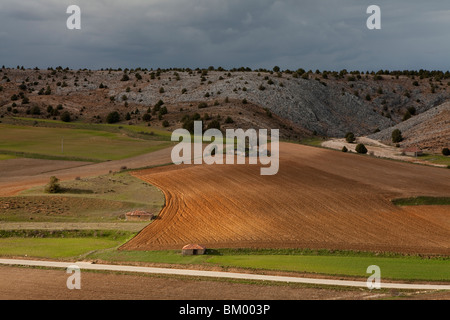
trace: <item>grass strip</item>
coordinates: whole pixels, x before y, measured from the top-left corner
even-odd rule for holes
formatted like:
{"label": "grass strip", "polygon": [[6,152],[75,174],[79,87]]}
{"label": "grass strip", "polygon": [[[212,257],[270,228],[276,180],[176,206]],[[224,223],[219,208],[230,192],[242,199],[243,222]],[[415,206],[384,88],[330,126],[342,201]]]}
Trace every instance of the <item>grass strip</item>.
{"label": "grass strip", "polygon": [[398,206],[410,206],[431,205],[450,205],[450,197],[435,197],[419,196],[421,197],[404,198],[396,199],[392,200],[393,204],[397,205]]}

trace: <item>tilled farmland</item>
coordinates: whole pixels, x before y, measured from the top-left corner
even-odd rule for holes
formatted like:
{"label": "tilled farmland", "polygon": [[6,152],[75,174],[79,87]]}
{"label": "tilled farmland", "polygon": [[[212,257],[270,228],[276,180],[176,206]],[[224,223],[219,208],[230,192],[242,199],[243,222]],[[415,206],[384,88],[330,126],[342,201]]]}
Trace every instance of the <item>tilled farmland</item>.
{"label": "tilled farmland", "polygon": [[410,164],[298,145],[281,143],[280,148],[280,170],[276,176],[260,176],[260,165],[213,165],[171,166],[135,172],[136,176],[160,188],[166,196],[166,205],[158,219],[143,230],[133,239],[121,247],[122,250],[152,250],[179,249],[189,243],[198,243],[210,248],[297,248],[359,250],[430,254],[450,254],[450,228],[447,222],[450,214],[449,206],[399,207],[392,204],[391,199],[418,196],[448,196],[450,192],[450,170]]}

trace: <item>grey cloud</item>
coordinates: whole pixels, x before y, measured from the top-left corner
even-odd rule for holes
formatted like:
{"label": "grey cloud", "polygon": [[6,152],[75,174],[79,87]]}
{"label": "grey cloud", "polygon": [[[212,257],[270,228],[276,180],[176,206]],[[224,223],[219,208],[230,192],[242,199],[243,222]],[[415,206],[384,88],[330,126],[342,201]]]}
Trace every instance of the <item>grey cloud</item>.
{"label": "grey cloud", "polygon": [[[0,7],[0,59],[2,64],[46,67],[50,65],[62,65],[74,68],[131,67],[206,67],[210,65],[228,67],[249,66],[253,68],[278,66],[293,69],[297,68],[338,70],[345,68],[350,70],[407,69],[449,69],[446,54],[449,50],[450,4],[439,0],[425,2],[401,0],[395,1],[381,0],[377,1],[382,9],[382,31],[369,31],[365,26],[367,17],[366,8],[373,3],[367,0],[305,0],[166,0],[90,1],[24,0],[18,5],[12,0],[2,0]],[[66,7],[72,4],[80,5],[82,12],[82,30],[77,31],[67,30],[65,24],[67,18]]]}

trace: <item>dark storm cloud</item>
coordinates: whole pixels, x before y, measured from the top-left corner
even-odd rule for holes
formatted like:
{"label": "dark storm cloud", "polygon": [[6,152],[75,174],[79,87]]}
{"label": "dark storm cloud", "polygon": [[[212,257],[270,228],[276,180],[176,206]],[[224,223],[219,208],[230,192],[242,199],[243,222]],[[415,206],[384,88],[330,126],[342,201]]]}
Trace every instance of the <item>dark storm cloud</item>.
{"label": "dark storm cloud", "polygon": [[[449,69],[448,54],[450,47],[450,4],[446,1],[423,1],[307,0],[146,0],[110,1],[64,0],[23,0],[19,4],[12,0],[2,0],[0,7],[0,63],[12,66],[19,65],[44,67],[62,65],[74,68],[131,67],[206,67],[210,65],[228,67],[248,66],[253,68],[278,66],[293,69],[297,68],[338,70],[345,68],[350,70],[407,69]],[[382,29],[374,31],[366,29],[366,8],[372,4],[380,5],[382,12]],[[82,13],[82,30],[70,30],[66,29],[67,7],[73,4],[80,6]]]}

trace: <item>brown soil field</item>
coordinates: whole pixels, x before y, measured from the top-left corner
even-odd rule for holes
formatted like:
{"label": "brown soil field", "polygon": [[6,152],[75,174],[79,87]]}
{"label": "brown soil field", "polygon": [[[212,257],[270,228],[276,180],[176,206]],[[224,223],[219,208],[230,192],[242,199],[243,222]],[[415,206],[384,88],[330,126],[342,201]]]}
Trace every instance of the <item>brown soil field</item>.
{"label": "brown soil field", "polygon": [[0,300],[7,300],[164,300],[303,300],[352,300],[375,299],[394,297],[400,297],[404,299],[423,299],[444,300],[449,298],[448,293],[427,291],[419,292],[400,292],[396,291],[372,292],[366,289],[348,289],[316,288],[294,285],[289,286],[283,285],[236,283],[231,282],[173,277],[163,277],[126,274],[81,272],[81,290],[69,290],[66,286],[66,282],[69,275],[63,270],[51,270],[0,266]]}
{"label": "brown soil field", "polygon": [[61,180],[72,180],[78,177],[91,177],[106,174],[110,171],[120,171],[121,167],[125,166],[129,168],[139,168],[156,165],[171,163],[170,152],[171,154],[171,148],[161,150],[127,159],[92,164],[69,161],[61,161],[34,159],[13,159],[0,161],[0,172],[2,173],[0,177],[0,197],[13,196],[26,189],[47,184],[51,176],[56,176]]}
{"label": "brown soil field", "polygon": [[209,248],[297,248],[359,250],[450,255],[450,229],[448,224],[450,212],[447,207],[432,206],[424,207],[397,207],[391,203],[391,199],[418,196],[450,196],[450,170],[417,165],[299,145],[280,143],[280,170],[276,176],[260,176],[259,165],[174,166],[150,169],[136,172],[136,176],[160,188],[166,195],[166,206],[160,214],[160,218],[144,229],[133,239],[120,248],[124,250],[150,250],[179,249],[187,243],[200,243]]}

